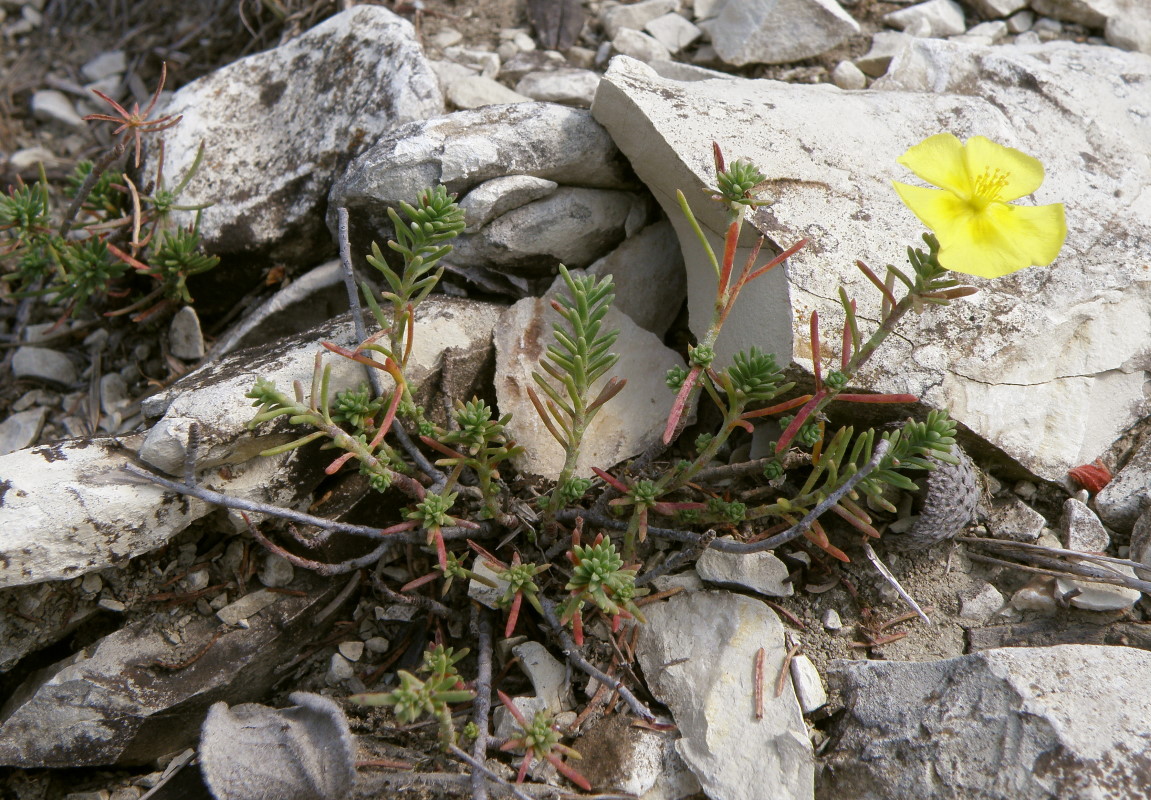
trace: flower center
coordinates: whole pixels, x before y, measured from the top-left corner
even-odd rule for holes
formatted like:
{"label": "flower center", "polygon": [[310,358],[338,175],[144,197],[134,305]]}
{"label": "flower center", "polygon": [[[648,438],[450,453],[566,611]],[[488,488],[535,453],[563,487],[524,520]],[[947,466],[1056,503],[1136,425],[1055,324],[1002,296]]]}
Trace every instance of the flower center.
{"label": "flower center", "polygon": [[991,203],[1000,202],[999,195],[1009,181],[1010,173],[998,168],[987,167],[974,183],[974,191],[970,201],[978,210],[982,210]]}

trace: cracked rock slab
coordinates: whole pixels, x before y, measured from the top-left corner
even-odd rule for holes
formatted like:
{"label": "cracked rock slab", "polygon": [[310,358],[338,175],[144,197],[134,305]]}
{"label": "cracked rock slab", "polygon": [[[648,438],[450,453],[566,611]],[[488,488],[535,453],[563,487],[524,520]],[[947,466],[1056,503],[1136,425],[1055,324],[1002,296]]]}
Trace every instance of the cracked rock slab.
{"label": "cracked rock slab", "polygon": [[782,669],[787,650],[782,622],[765,603],[744,596],[721,592],[688,592],[644,608],[648,623],[640,626],[636,652],[654,696],[669,707],[682,736],[675,746],[710,798],[718,800],[760,800],[766,797],[804,800],[813,796],[814,756],[796,696],[790,687],[777,698],[772,690],[764,691],[764,715],[756,719],[753,680],[757,650],[765,649],[764,674],[770,687]]}
{"label": "cracked rock slab", "polygon": [[847,711],[831,732],[836,743],[820,776],[817,798],[940,800],[976,796],[990,800],[1047,800],[1052,797],[1099,798],[1128,797],[1134,786],[1145,786],[1151,737],[1146,728],[1151,702],[1143,686],[1151,668],[1151,653],[1135,648],[1086,645],[994,649],[946,660],[929,662],[841,661],[833,665],[832,680],[843,693]]}
{"label": "cracked rock slab", "polygon": [[[858,376],[859,387],[916,395],[932,407],[950,407],[953,417],[992,447],[1042,478],[1061,481],[1068,469],[1092,460],[1147,411],[1142,385],[1151,363],[1151,286],[1143,267],[1151,262],[1151,151],[1139,100],[1151,85],[1151,61],[1139,54],[1067,43],[985,48],[908,37],[884,77],[865,93],[760,80],[679,82],[664,79],[637,61],[617,57],[600,85],[592,114],[607,128],[677,228],[687,265],[690,323],[699,336],[710,319],[715,277],[674,200],[677,188],[693,198],[714,181],[710,142],[718,137],[728,160],[750,159],[768,175],[765,190],[776,202],[753,216],[754,225],[781,249],[807,236],[812,242],[783,268],[746,287],[717,344],[719,364],[752,344],[810,372],[809,318],[817,310],[828,342],[836,341],[843,318],[837,295],[841,283],[859,303],[857,314],[868,332],[878,323],[880,296],[853,263],[906,265],[906,246],[920,242],[921,224],[893,193],[890,180],[916,180],[896,162],[908,147],[944,129],[964,138],[979,134],[1032,154],[1046,166],[1047,180],[1029,203],[1065,202],[1070,231],[1062,254],[1051,267],[1027,269],[994,281],[971,278],[979,294],[909,319]],[[722,207],[698,201],[694,211],[718,252],[723,228]],[[820,355],[827,364],[840,355],[834,346]],[[751,235],[735,261],[746,258]],[[852,119],[848,136],[841,121]]]}
{"label": "cracked rock slab", "polygon": [[[203,212],[200,231],[206,251],[218,254],[263,253],[284,261],[307,260],[332,248],[322,221],[327,195],[339,167],[364,146],[397,125],[443,113],[443,100],[435,74],[426,60],[410,23],[380,6],[358,6],[334,16],[282,46],[234,62],[180,89],[161,113],[184,115],[181,124],[159,135],[165,146],[165,174],[171,187],[188,171],[203,140],[205,161],[180,198],[181,205],[211,204]],[[173,212],[175,222],[182,226],[192,223],[194,212]]]}

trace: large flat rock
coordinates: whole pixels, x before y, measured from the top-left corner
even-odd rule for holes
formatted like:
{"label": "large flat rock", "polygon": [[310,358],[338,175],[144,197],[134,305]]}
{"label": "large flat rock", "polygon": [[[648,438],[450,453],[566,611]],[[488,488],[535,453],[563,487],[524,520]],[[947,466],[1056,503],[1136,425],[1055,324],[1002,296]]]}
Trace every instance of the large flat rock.
{"label": "large flat rock", "polygon": [[[698,334],[710,319],[715,279],[674,201],[677,188],[693,199],[714,182],[710,143],[719,141],[728,160],[750,159],[765,172],[775,204],[758,212],[753,221],[772,243],[785,248],[806,235],[813,242],[781,269],[746,289],[719,342],[720,359],[754,344],[811,370],[808,318],[818,310],[830,347],[822,355],[826,364],[837,358],[840,283],[856,298],[865,328],[878,318],[879,295],[852,265],[859,258],[880,271],[885,263],[906,264],[906,246],[919,243],[922,226],[892,191],[890,180],[916,180],[895,161],[911,145],[944,130],[963,138],[979,134],[1033,154],[1047,166],[1047,180],[1036,194],[1035,203],[1065,202],[1069,229],[1067,243],[1056,263],[992,281],[972,278],[978,295],[908,320],[859,376],[859,386],[916,394],[929,406],[947,406],[963,425],[1043,479],[1061,480],[1068,468],[1090,461],[1145,412],[1143,385],[1151,354],[1151,157],[1144,99],[1151,80],[1151,58],[1106,48],[1061,44],[980,48],[936,40],[910,39],[874,90],[847,93],[828,85],[806,86],[759,80],[671,81],[630,59],[616,58],[600,86],[592,113],[607,129],[676,225],[688,267],[690,322]],[[717,249],[723,209],[701,199],[692,203]]]}

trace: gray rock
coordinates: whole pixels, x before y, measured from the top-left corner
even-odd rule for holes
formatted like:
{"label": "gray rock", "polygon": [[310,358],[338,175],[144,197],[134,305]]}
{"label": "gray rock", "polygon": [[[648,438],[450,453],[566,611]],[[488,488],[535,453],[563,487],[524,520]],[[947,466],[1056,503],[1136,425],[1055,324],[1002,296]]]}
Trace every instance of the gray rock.
{"label": "gray rock", "polygon": [[839,88],[845,90],[860,90],[866,88],[867,77],[857,65],[849,61],[844,60],[839,62],[831,72],[832,82]]}
{"label": "gray rock", "polygon": [[1008,30],[1010,34],[1020,34],[1030,30],[1035,22],[1035,15],[1032,11],[1025,9],[1012,14],[1007,20]]}
{"label": "gray rock", "polygon": [[[1113,611],[1127,609],[1134,605],[1142,596],[1139,590],[1114,584],[1061,577],[1056,579],[1056,589],[1073,607],[1095,611]],[[1137,577],[1135,569],[1127,566],[1111,564],[1104,567],[1114,572],[1120,577]]]}
{"label": "gray rock", "polygon": [[346,658],[339,653],[333,653],[330,658],[329,665],[325,678],[326,682],[331,686],[336,686],[351,680],[355,677],[355,672],[353,664]]}
{"label": "gray rock", "polygon": [[1031,610],[1051,613],[1058,609],[1058,605],[1055,599],[1055,579],[1047,576],[1041,576],[1034,579],[1013,594],[1010,603],[1011,607],[1018,610]]}
{"label": "gray rock", "polygon": [[1001,20],[992,20],[977,24],[967,30],[963,37],[981,37],[989,39],[993,43],[997,43],[1003,39],[1008,33],[1008,27],[1006,22]]}
{"label": "gray rock", "polygon": [[645,222],[648,209],[646,198],[631,192],[563,186],[543,198],[514,208],[490,222],[475,234],[464,234],[456,240],[451,258],[461,263],[536,277],[555,275],[558,263],[573,268],[584,268],[609,252]]}
{"label": "gray rock", "polygon": [[973,623],[983,624],[1004,607],[1004,599],[1001,593],[990,583],[984,583],[977,590],[960,597],[960,606],[959,619]]}
{"label": "gray rock", "polygon": [[644,607],[648,623],[640,626],[636,653],[654,696],[669,707],[683,738],[675,746],[709,796],[726,800],[757,800],[767,797],[812,799],[814,761],[807,731],[794,692],[786,691],[776,698],[770,689],[764,691],[764,714],[760,720],[755,717],[753,679],[757,650],[764,648],[764,681],[769,688],[780,673],[787,649],[782,623],[768,606],[752,598],[720,592],[693,592],[672,596],[668,601]]}
{"label": "gray rock", "polygon": [[[202,140],[208,157],[180,197],[182,204],[214,203],[203,212],[200,230],[205,249],[218,255],[261,253],[275,260],[305,263],[333,249],[323,230],[323,207],[337,169],[363,147],[397,125],[442,113],[443,103],[438,84],[419,47],[414,30],[408,22],[380,6],[358,6],[338,14],[280,47],[241,59],[180,89],[162,113],[185,115],[182,122],[151,141],[150,154],[163,142],[165,146],[165,174],[173,184],[188,171]],[[173,212],[174,224],[189,225],[195,212]]]}
{"label": "gray rock", "polygon": [[[627,376],[627,386],[602,407],[585,434],[575,474],[590,477],[592,466],[605,469],[641,452],[661,436],[673,398],[663,379],[667,370],[684,362],[652,333],[640,329],[627,316],[612,308],[602,321],[605,330],[618,328],[621,332],[612,351],[620,354],[619,363],[591,389],[593,398],[610,376]],[[544,298],[525,298],[507,310],[496,328],[496,396],[500,412],[514,415],[507,432],[526,451],[512,462],[521,472],[555,479],[564,464],[564,453],[538,416],[525,390],[535,385],[531,375],[544,349],[551,341],[551,331],[558,317]]]}
{"label": "gray rock", "polygon": [[446,86],[445,95],[450,104],[456,108],[466,110],[487,106],[531,101],[532,98],[512,90],[495,80],[481,75],[468,75],[453,80]]}
{"label": "gray rock", "polygon": [[1036,13],[1059,20],[1077,23],[1089,28],[1103,28],[1108,18],[1117,11],[1118,5],[1114,0],[1031,0],[1030,6]]}
{"label": "gray rock", "polygon": [[582,69],[588,69],[586,65],[570,63],[559,52],[548,50],[535,50],[528,52],[519,52],[509,59],[503,61],[499,73],[500,77],[512,81],[518,81],[529,73],[559,70],[575,67]]}
{"label": "gray rock", "polygon": [[699,783],[675,750],[676,734],[651,730],[631,725],[623,715],[608,715],[592,726],[578,738],[582,759],[578,767],[594,788],[631,794],[644,800],[678,800],[698,794],[701,790]]}
{"label": "gray rock", "polygon": [[1022,800],[1047,800],[1052,797],[1100,798],[1125,795],[1135,778],[1151,702],[1141,687],[1151,665],[1151,653],[1133,648],[1083,645],[994,649],[937,662],[836,662],[828,680],[843,692],[847,712],[833,727],[835,745],[819,778],[819,797],[944,799],[960,796]]}
{"label": "gray rock", "polygon": [[1144,4],[1131,3],[1107,19],[1104,31],[1105,41],[1114,47],[1151,55],[1151,10]]}
{"label": "gray rock", "polygon": [[104,414],[111,415],[121,410],[131,402],[131,398],[128,393],[128,386],[123,376],[118,373],[109,373],[100,378],[100,406]]}
{"label": "gray rock", "polygon": [[545,71],[529,72],[516,83],[516,92],[537,101],[552,102],[578,107],[589,108],[594,98],[600,79],[599,74],[590,70],[561,68]]}
{"label": "gray rock", "polygon": [[833,0],[745,0],[725,3],[718,16],[699,25],[710,35],[717,53],[724,62],[737,66],[753,63],[777,64],[808,58],[827,51],[860,31],[858,23]]}
{"label": "gray rock", "polygon": [[917,36],[944,37],[965,33],[966,27],[962,6],[952,0],[928,0],[910,7],[891,12],[883,16],[883,21],[890,26]]}
{"label": "gray rock", "polygon": [[644,25],[644,29],[671,52],[676,53],[694,43],[704,32],[678,13],[669,13],[649,21]]}
{"label": "gray rock", "polygon": [[220,621],[228,625],[237,625],[254,617],[266,608],[287,595],[260,589],[248,593],[217,611],[216,615]]}
{"label": "gray rock", "polygon": [[0,423],[0,456],[31,446],[36,440],[39,435],[49,411],[47,407],[38,407],[11,414]]}
{"label": "gray rock", "polygon": [[659,60],[668,60],[672,57],[670,50],[653,37],[631,28],[621,28],[611,40],[613,50],[618,54],[634,58],[643,62],[649,62]]}
{"label": "gray rock", "polygon": [[94,82],[124,73],[127,68],[127,57],[123,50],[104,51],[87,62],[79,70],[88,81]]}
{"label": "gray rock", "polygon": [[[1063,255],[1050,267],[1025,270],[995,281],[978,280],[979,297],[908,320],[858,376],[860,387],[917,394],[926,404],[950,407],[953,418],[1041,478],[1061,481],[1069,468],[1091,460],[1137,420],[1144,400],[1141,371],[1124,371],[1151,353],[1151,321],[1141,310],[1151,285],[1126,265],[1151,261],[1151,226],[1124,203],[1151,180],[1151,158],[1131,158],[1131,149],[1151,149],[1132,115],[1131,85],[1151,84],[1151,60],[1110,48],[1059,43],[1031,49],[1008,45],[982,49],[931,39],[913,39],[869,92],[843,93],[833,87],[791,85],[768,81],[722,81],[681,84],[665,81],[632,60],[616,59],[601,83],[593,113],[610,131],[677,227],[688,268],[689,314],[698,336],[711,316],[715,277],[673,200],[677,188],[690,197],[714,181],[709,154],[717,123],[725,126],[724,150],[765,168],[774,204],[751,219],[781,249],[807,235],[820,243],[745,289],[718,342],[719,363],[750,344],[806,367],[809,315],[815,309],[823,320],[839,319],[837,292],[842,284],[866,320],[878,318],[880,294],[849,265],[868,252],[873,264],[906,263],[905,246],[918,240],[923,228],[891,189],[890,180],[911,177],[896,163],[907,147],[939,131],[938,119],[962,120],[957,136],[984,135],[1025,148],[1047,166],[1047,178],[1035,202],[1065,202],[1070,229]],[[1118,267],[1101,259],[1099,248],[1082,246],[1102,236],[1139,252]],[[722,208],[700,201],[694,208],[714,248],[721,243]],[[831,134],[846,114],[853,120],[851,139]],[[1080,168],[1081,151],[1094,154],[1089,169]],[[1067,136],[1045,136],[1050,129],[1064,130]],[[991,75],[1029,76],[1000,81]],[[866,223],[847,224],[863,213]],[[1077,425],[1061,424],[1069,413]]]}
{"label": "gray rock", "polygon": [[169,328],[169,347],[173,356],[184,360],[195,361],[201,359],[206,354],[205,345],[198,315],[192,307],[184,306],[174,315]]}
{"label": "gray rock", "polygon": [[365,648],[365,642],[353,640],[340,643],[337,648],[340,654],[350,662],[357,662],[362,658]]}
{"label": "gray rock", "polygon": [[[198,465],[205,470],[225,463],[238,464],[254,458],[260,451],[292,441],[300,435],[299,430],[269,424],[253,435],[246,425],[254,416],[250,398],[244,396],[260,376],[268,379],[287,392],[296,379],[310,387],[317,352],[321,351],[320,342],[327,341],[352,348],[356,343],[350,316],[345,315],[322,327],[256,351],[244,351],[207,365],[186,376],[165,392],[153,397],[144,412],[151,416],[164,415],[149,431],[138,456],[147,463],[171,474],[181,474],[190,428],[194,422],[200,426],[201,440]],[[426,403],[449,362],[453,386],[443,390],[451,396],[470,397],[475,390],[473,385],[491,351],[490,335],[501,310],[494,305],[435,296],[424,301],[417,309],[415,324],[419,330],[406,375],[420,404]],[[332,366],[330,393],[366,383],[365,367],[333,354],[324,358]]]}
{"label": "gray rock", "polygon": [[507,212],[533,201],[544,198],[553,193],[558,186],[556,182],[527,175],[511,175],[503,177],[495,178],[478,185],[459,201],[459,206],[465,211],[466,233],[475,233],[493,219]]}
{"label": "gray rock", "polygon": [[1106,551],[1110,544],[1110,536],[1097,516],[1082,502],[1073,497],[1064,502],[1060,526],[1061,537],[1064,548],[1084,552],[1092,552],[1101,553]]}
{"label": "gray rock", "polygon": [[894,56],[906,46],[910,37],[906,34],[897,32],[879,31],[872,38],[870,48],[867,53],[860,57],[855,59],[853,63],[865,74],[872,77],[882,76],[887,70]]}
{"label": "gray rock", "polygon": [[1114,530],[1129,531],[1146,508],[1151,507],[1151,438],[1134,451],[1119,473],[1095,496],[1095,508],[1103,523]]}
{"label": "gray rock", "polygon": [[58,351],[46,348],[25,345],[18,348],[13,356],[12,365],[13,376],[19,379],[30,379],[44,381],[67,387],[75,384],[79,377],[76,367],[66,355]]}
{"label": "gray rock", "polygon": [[992,537],[1034,544],[1046,526],[1046,520],[1041,514],[1017,498],[1010,497],[1002,500],[996,500],[992,502],[987,526]]}
{"label": "gray rock", "polygon": [[441,182],[453,193],[462,196],[484,181],[511,175],[528,175],[566,185],[624,190],[636,186],[628,165],[605,130],[585,111],[553,104],[526,103],[461,112],[406,126],[383,139],[350,164],[342,177],[336,181],[329,202],[328,228],[336,231],[336,208],[343,206],[349,209],[353,253],[369,251],[371,240],[382,242],[392,233],[386,209],[414,199],[419,191]]}
{"label": "gray rock", "polygon": [[1013,14],[1028,7],[1028,0],[969,0],[969,5],[979,14],[985,18],[991,19],[1008,17]]}
{"label": "gray rock", "polygon": [[257,575],[261,583],[267,588],[280,588],[288,586],[294,578],[294,567],[288,560],[274,553],[269,553],[264,556],[262,565]]}
{"label": "gray rock", "polygon": [[460,47],[450,47],[445,49],[445,55],[456,63],[473,69],[479,73],[482,77],[494,80],[500,71],[500,60],[498,55],[490,51]]}
{"label": "gray rock", "polygon": [[548,710],[555,715],[571,708],[571,688],[567,678],[567,667],[552,656],[542,644],[534,641],[527,641],[513,647],[512,652],[519,660],[520,667],[531,681],[536,696],[544,701]]}
{"label": "gray rock", "polygon": [[788,579],[789,575],[785,564],[768,551],[746,554],[723,552],[709,548],[702,553],[695,563],[695,570],[703,581],[727,587],[745,588],[770,597],[781,597],[794,595],[794,589]]}
{"label": "gray rock", "polygon": [[686,293],[683,258],[673,226],[665,219],[648,226],[626,239],[610,253],[592,264],[588,269],[589,273],[601,277],[612,274],[616,295],[614,307],[629,316],[637,325],[660,336],[665,334],[678,315]]}
{"label": "gray rock", "polygon": [[473,561],[471,569],[474,573],[495,582],[498,586],[494,587],[470,578],[468,585],[468,597],[494,610],[502,611],[501,599],[510,584],[499,576],[486,562],[483,557],[477,555]]}
{"label": "gray rock", "polygon": [[293,692],[288,698],[295,706],[276,710],[253,702],[230,707],[224,701],[211,706],[202,728],[199,751],[200,768],[205,782],[217,800],[340,800],[350,795],[355,779],[355,742],[342,709],[332,700],[321,695],[305,692]]}
{"label": "gray rock", "polygon": [[[279,596],[279,603],[251,620],[251,627],[227,630],[216,640],[217,620],[194,615],[178,628],[183,645],[173,646],[163,634],[168,618],[148,618],[132,623],[27,679],[10,698],[0,729],[0,765],[25,768],[142,765],[192,744],[208,707],[217,701],[243,702],[267,691],[278,678],[274,668],[291,659],[316,632],[315,614],[332,600],[338,585],[309,575],[303,586],[307,596]],[[189,667],[171,670],[158,665],[180,663],[202,650],[203,654]]]}
{"label": "gray rock", "polygon": [[790,666],[790,673],[795,693],[801,709],[804,714],[810,714],[827,704],[828,696],[821,677],[816,667],[808,656],[800,654],[793,657]]}
{"label": "gray rock", "polygon": [[33,93],[31,101],[31,108],[33,116],[37,119],[45,122],[58,123],[66,127],[78,130],[86,128],[86,123],[82,120],[81,115],[77,113],[73,104],[63,92],[52,89],[47,90],[39,90]]}
{"label": "gray rock", "polygon": [[601,15],[601,21],[608,39],[613,39],[621,29],[641,30],[649,22],[666,14],[676,11],[679,5],[678,0],[642,0],[636,3],[615,5],[606,8]]}

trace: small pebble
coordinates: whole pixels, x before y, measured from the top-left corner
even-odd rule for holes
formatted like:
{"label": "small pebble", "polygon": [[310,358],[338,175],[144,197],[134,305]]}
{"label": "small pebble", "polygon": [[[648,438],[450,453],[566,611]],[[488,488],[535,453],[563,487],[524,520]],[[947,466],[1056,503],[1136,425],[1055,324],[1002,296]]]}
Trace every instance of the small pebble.
{"label": "small pebble", "polygon": [[58,90],[41,90],[33,93],[31,105],[33,115],[36,119],[46,122],[55,122],[71,128],[82,129],[87,126],[66,95]]}
{"label": "small pebble", "polygon": [[265,587],[274,588],[280,588],[288,586],[294,578],[294,568],[292,564],[282,557],[273,553],[269,553],[265,557],[258,574],[259,579]]}
{"label": "small pebble", "polygon": [[389,640],[383,637],[378,636],[369,638],[365,641],[365,645],[370,652],[377,654],[385,653],[389,650],[390,646]]}
{"label": "small pebble", "polygon": [[120,601],[110,597],[103,597],[98,602],[98,606],[112,612],[121,613],[126,610],[125,604]]}
{"label": "small pebble", "polygon": [[341,642],[338,646],[339,653],[352,662],[359,661],[363,654],[365,647],[365,643],[361,641],[353,641]]}
{"label": "small pebble", "polygon": [[79,377],[76,367],[66,355],[58,351],[40,347],[22,346],[14,354],[12,362],[12,370],[15,377],[41,380],[65,386],[69,386],[75,383]]}
{"label": "small pebble", "polygon": [[825,705],[828,699],[827,694],[817,668],[808,656],[801,654],[792,659],[790,667],[791,676],[795,693],[804,714],[809,714]]}
{"label": "small pebble", "polygon": [[193,308],[189,306],[185,306],[174,315],[169,328],[169,347],[173,356],[188,361],[194,361],[203,358],[206,351],[204,340],[198,316]]}
{"label": "small pebble", "polygon": [[867,77],[854,63],[845,60],[839,62],[831,72],[831,78],[834,85],[843,90],[860,90],[866,88]]}
{"label": "small pebble", "polygon": [[334,653],[331,658],[326,678],[329,685],[336,685],[345,681],[352,679],[355,675],[353,664],[347,659],[339,653]]}
{"label": "small pebble", "polygon": [[81,588],[84,593],[89,594],[95,594],[101,591],[103,587],[103,581],[101,577],[98,573],[88,573],[83,578],[81,582]]}
{"label": "small pebble", "polygon": [[97,81],[125,72],[127,65],[126,53],[122,50],[104,51],[81,66],[81,72],[88,81]]}
{"label": "small pebble", "polygon": [[1021,480],[1016,483],[1013,488],[1014,493],[1024,501],[1031,501],[1035,496],[1037,492],[1037,487],[1032,481]]}
{"label": "small pebble", "polygon": [[827,609],[822,616],[821,621],[824,628],[830,632],[837,632],[843,628],[843,624],[839,613],[834,609]]}
{"label": "small pebble", "polygon": [[0,455],[5,455],[30,446],[34,444],[38,438],[48,414],[48,409],[43,406],[31,409],[17,412],[10,415],[0,423]]}

